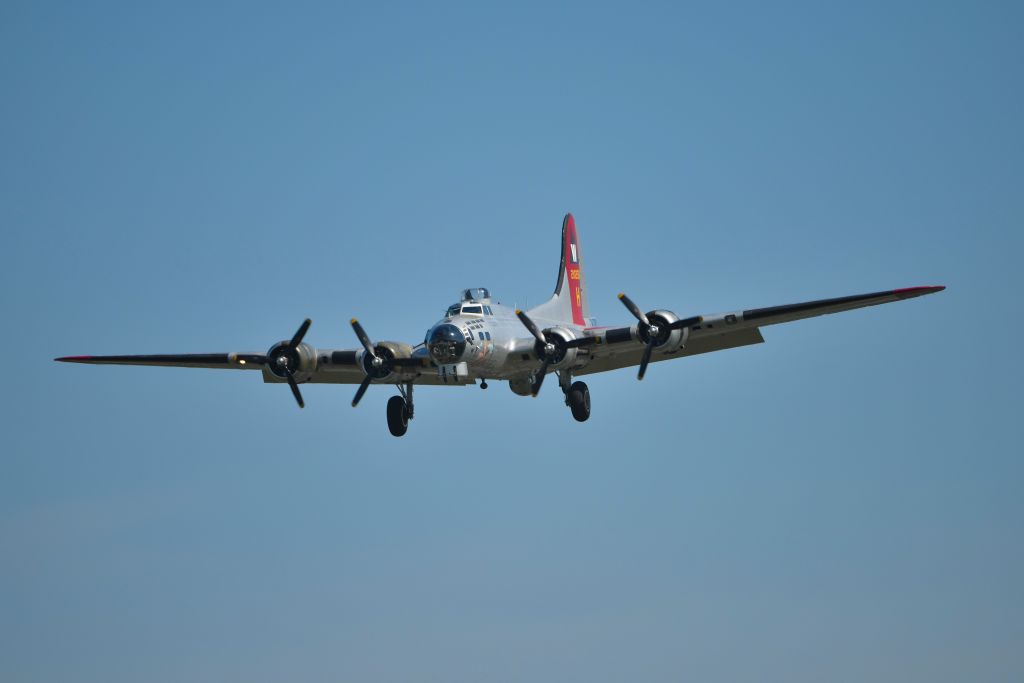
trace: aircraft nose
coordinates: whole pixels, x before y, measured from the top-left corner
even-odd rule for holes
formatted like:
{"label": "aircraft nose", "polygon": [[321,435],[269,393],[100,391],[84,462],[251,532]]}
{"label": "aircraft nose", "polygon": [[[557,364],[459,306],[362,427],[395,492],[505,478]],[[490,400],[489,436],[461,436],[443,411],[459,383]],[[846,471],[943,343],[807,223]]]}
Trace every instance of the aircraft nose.
{"label": "aircraft nose", "polygon": [[462,356],[466,348],[466,340],[461,330],[456,325],[445,323],[436,326],[429,334],[427,340],[428,351],[435,362],[439,364],[447,364],[457,362]]}

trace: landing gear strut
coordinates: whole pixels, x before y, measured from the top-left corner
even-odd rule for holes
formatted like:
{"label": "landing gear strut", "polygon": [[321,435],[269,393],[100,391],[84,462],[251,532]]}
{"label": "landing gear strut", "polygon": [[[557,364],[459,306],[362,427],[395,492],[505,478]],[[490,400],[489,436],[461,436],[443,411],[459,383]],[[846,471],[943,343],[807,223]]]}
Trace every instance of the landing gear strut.
{"label": "landing gear strut", "polygon": [[393,436],[399,437],[404,435],[408,428],[408,423],[413,417],[414,412],[413,405],[413,387],[412,383],[397,385],[401,395],[390,397],[387,406],[387,420],[389,430]]}
{"label": "landing gear strut", "polygon": [[591,403],[589,390],[587,384],[581,381],[572,382],[571,372],[558,372],[560,386],[565,394],[565,404],[569,406],[573,416],[578,422],[584,422],[589,418],[591,410]]}

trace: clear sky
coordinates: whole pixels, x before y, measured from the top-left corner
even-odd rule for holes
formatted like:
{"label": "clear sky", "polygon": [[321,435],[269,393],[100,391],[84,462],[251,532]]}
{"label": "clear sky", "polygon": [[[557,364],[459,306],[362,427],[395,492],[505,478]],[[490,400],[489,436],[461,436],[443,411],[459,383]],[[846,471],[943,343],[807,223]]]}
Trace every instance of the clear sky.
{"label": "clear sky", "polygon": [[[1021,461],[1021,259],[1024,210],[1024,13],[1019,2],[776,3],[540,4],[45,3],[9,1],[0,6],[0,209],[5,375],[0,491],[0,681],[168,681],[1003,681],[1024,679],[1024,468]],[[351,387],[304,387],[308,409],[297,410],[285,386],[263,386],[257,374],[179,369],[67,366],[50,360],[64,354],[262,351],[312,317],[308,341],[325,348],[357,345],[347,321],[356,314],[373,337],[417,342],[464,286],[488,286],[503,303],[540,303],[554,285],[561,218],[569,210],[578,218],[593,313],[603,325],[629,321],[615,294],[690,315],[918,285],[948,285],[935,296],[765,329],[766,344],[653,366],[641,384],[631,370],[589,378],[594,414],[578,425],[550,383],[536,401],[515,396],[506,387],[418,390],[416,419],[403,440],[388,435],[383,408],[394,389],[376,386],[354,411]]]}

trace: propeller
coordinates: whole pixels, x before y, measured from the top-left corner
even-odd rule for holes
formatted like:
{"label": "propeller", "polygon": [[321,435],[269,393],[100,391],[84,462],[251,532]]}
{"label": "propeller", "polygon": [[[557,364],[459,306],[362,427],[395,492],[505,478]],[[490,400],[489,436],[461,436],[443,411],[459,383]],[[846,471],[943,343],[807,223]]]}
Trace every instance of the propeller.
{"label": "propeller", "polygon": [[594,344],[595,339],[591,337],[578,338],[567,341],[555,334],[551,334],[550,338],[546,337],[524,311],[516,309],[516,315],[535,339],[535,352],[542,362],[538,370],[534,372],[534,379],[531,385],[531,393],[533,397],[537,396],[541,387],[548,368],[552,364],[560,362],[568,349]]}
{"label": "propeller", "polygon": [[388,376],[392,371],[394,367],[411,367],[420,366],[423,362],[418,358],[396,358],[393,352],[385,346],[374,346],[372,342],[359,322],[356,318],[351,318],[350,323],[365,352],[363,359],[363,367],[366,375],[357,390],[352,402],[352,406],[356,407],[374,379],[380,379]]}
{"label": "propeller", "polygon": [[[363,328],[356,318],[352,318],[350,322],[357,337],[365,350],[364,363],[364,367],[367,373],[357,390],[352,402],[352,406],[356,407],[362,398],[370,384],[373,380],[376,373],[371,370],[380,370],[384,365],[384,359],[376,354],[374,346]],[[368,360],[370,367],[365,367]]]}
{"label": "propeller", "polygon": [[646,342],[638,372],[638,381],[643,379],[654,348],[666,342],[673,331],[683,329],[703,322],[703,316],[696,316],[678,320],[673,323],[667,323],[663,320],[652,322],[626,294],[621,293],[617,296],[623,304],[638,321],[638,334]]}
{"label": "propeller", "polygon": [[277,376],[285,378],[299,407],[304,409],[304,402],[293,373],[298,369],[300,362],[298,348],[312,323],[311,319],[307,318],[300,326],[292,338],[288,341],[275,345],[266,356],[252,358],[252,362],[265,364],[268,369]]}

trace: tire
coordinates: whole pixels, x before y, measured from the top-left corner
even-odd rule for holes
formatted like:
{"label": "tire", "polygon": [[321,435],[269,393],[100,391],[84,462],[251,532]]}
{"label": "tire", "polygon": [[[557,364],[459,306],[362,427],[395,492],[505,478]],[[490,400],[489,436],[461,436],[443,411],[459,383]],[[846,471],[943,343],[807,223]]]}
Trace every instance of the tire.
{"label": "tire", "polygon": [[406,433],[408,426],[408,412],[405,399],[400,396],[394,396],[389,399],[387,406],[387,417],[388,427],[392,435],[398,437],[402,436]]}
{"label": "tire", "polygon": [[569,391],[569,403],[572,414],[575,419],[580,422],[584,422],[589,418],[591,410],[591,402],[589,390],[586,384],[580,380],[572,384]]}

